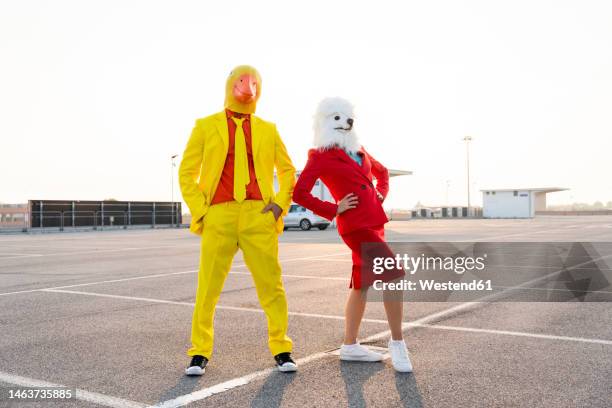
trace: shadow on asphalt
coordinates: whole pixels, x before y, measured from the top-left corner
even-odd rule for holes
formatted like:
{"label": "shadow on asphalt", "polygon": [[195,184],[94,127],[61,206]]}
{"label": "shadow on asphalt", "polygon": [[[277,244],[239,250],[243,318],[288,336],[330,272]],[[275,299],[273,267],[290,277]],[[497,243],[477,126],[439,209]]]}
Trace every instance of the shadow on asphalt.
{"label": "shadow on asphalt", "polygon": [[[363,388],[365,383],[374,375],[384,369],[390,368],[380,363],[360,363],[341,361],[340,366],[341,374],[344,381],[348,400],[348,406],[351,408],[365,408],[367,405]],[[395,384],[402,407],[420,408],[423,406],[421,396],[413,373],[405,374],[395,372]]]}
{"label": "shadow on asphalt", "polygon": [[364,396],[363,387],[367,380],[374,375],[385,368],[385,365],[380,363],[369,363],[340,361],[340,366],[341,374],[345,384],[347,399],[348,397],[348,406],[352,408],[365,407],[367,406]]}
{"label": "shadow on asphalt", "polygon": [[395,372],[395,385],[403,407],[406,408],[411,407],[418,408],[422,408],[423,404],[422,400],[415,377],[413,373],[403,373]]}
{"label": "shadow on asphalt", "polygon": [[176,384],[171,388],[167,390],[159,396],[158,401],[160,403],[168,400],[173,399],[186,394],[189,394],[200,388],[199,382],[203,378],[199,376],[188,376],[181,374]]}
{"label": "shadow on asphalt", "polygon": [[295,373],[282,373],[274,370],[267,378],[265,382],[259,390],[251,403],[251,408],[276,408],[281,406],[283,396],[288,385],[292,383],[296,375]]}

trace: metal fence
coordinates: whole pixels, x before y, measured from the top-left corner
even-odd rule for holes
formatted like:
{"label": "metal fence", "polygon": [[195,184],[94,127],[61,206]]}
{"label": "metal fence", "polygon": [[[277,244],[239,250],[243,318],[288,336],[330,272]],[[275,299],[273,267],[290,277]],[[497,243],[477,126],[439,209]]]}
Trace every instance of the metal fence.
{"label": "metal fence", "polygon": [[52,229],[61,230],[83,228],[99,229],[110,228],[128,228],[134,226],[149,226],[153,228],[157,226],[178,227],[182,225],[181,202],[150,202],[118,201],[88,201],[30,200],[21,225],[18,223],[4,224],[0,226],[0,230],[29,230]]}
{"label": "metal fence", "polygon": [[181,203],[173,202],[143,202],[121,201],[67,201],[29,200],[30,228],[58,228],[62,230],[66,228],[89,227],[97,229],[114,226],[126,228],[138,225],[149,225],[153,227],[160,225],[178,226],[182,223]]}

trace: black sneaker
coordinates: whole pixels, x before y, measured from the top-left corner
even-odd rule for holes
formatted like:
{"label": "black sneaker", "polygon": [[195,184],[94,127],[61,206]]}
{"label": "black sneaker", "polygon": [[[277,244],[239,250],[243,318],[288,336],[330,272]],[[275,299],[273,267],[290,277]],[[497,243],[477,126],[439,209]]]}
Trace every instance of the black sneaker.
{"label": "black sneaker", "polygon": [[284,372],[293,372],[297,371],[297,365],[291,357],[291,353],[285,352],[274,356],[277,366],[279,371]]}
{"label": "black sneaker", "polygon": [[205,357],[200,355],[193,356],[189,367],[185,371],[186,375],[191,376],[200,376],[204,374],[206,366],[209,360]]}

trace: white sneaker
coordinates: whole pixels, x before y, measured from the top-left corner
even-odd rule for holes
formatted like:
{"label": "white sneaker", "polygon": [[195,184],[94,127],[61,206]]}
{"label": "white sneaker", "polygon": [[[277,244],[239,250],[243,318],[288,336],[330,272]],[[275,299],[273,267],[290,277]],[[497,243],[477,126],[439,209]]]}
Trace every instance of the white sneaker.
{"label": "white sneaker", "polygon": [[389,352],[391,356],[392,364],[395,370],[399,372],[405,373],[409,373],[413,371],[413,369],[404,340],[389,340],[388,347]]}
{"label": "white sneaker", "polygon": [[346,361],[376,362],[383,361],[383,355],[379,353],[373,351],[357,343],[351,345],[347,345],[343,344],[340,349],[340,359]]}

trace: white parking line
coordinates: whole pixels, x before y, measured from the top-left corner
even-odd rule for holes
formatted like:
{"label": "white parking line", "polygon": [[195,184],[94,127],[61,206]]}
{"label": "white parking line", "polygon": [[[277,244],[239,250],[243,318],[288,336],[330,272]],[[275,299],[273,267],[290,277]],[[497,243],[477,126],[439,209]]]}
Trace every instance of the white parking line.
{"label": "white parking line", "polygon": [[184,271],[158,274],[137,276],[133,277],[99,281],[77,284],[43,288],[26,290],[10,292],[0,293],[0,296],[11,295],[44,291],[49,290],[62,289],[80,287],[96,285],[101,284],[121,282],[136,280],[171,276],[175,275],[188,274],[198,272],[194,270],[190,270],[188,271]]}
{"label": "white parking line", "polygon": [[[104,254],[109,253],[124,252],[144,250],[160,249],[169,248],[182,248],[192,246],[198,246],[201,244],[181,244],[179,245],[166,245],[160,246],[138,247],[132,247],[113,249],[106,249],[83,251],[63,252],[40,254],[28,254],[20,257],[42,257],[63,256],[83,255],[94,254]],[[19,257],[0,257],[0,260],[6,259],[17,258],[21,258]]]}
{"label": "white parking line", "polygon": [[[79,389],[76,389],[76,399],[114,408],[142,408],[148,405],[120,398],[83,390]],[[66,386],[30,378],[18,376],[8,373],[0,372],[0,382],[22,387],[50,387],[57,388]]]}
{"label": "white parking line", "polygon": [[[156,408],[174,408],[183,406],[209,397],[213,395],[225,392],[237,387],[245,385],[255,380],[269,375],[276,371],[275,367],[262,370],[240,377],[232,379],[188,394],[182,395],[176,398],[162,402],[154,406]],[[330,356],[329,352],[319,352],[296,360],[297,365],[303,365]]]}
{"label": "white parking line", "polygon": [[[177,245],[165,245],[159,246],[137,247],[131,247],[111,249],[106,249],[82,251],[65,252],[61,252],[41,254],[18,254],[18,256],[10,257],[2,257],[0,253],[0,260],[16,258],[39,257],[64,256],[83,255],[114,253],[119,252],[124,252],[146,250],[159,249],[172,248],[199,247],[201,243],[183,244]],[[347,251],[336,255],[325,255],[310,257],[296,258],[290,261],[323,258],[329,256],[346,255]]]}
{"label": "white parking line", "polygon": [[[36,233],[13,235],[19,237],[16,239],[8,239],[8,236],[4,236],[0,234],[0,244],[11,242],[19,243],[42,242],[71,241],[78,239],[85,241],[91,238],[89,241],[94,241],[115,242],[119,239],[130,239],[144,237],[149,237],[154,234],[157,235],[161,232],[166,232],[162,229],[150,229],[146,230],[142,229],[134,230],[118,230],[89,231],[79,232],[66,231],[63,233],[54,232],[46,233]],[[168,239],[177,239],[176,235],[169,235]],[[184,237],[178,237],[180,240]],[[198,239],[194,237],[192,239]]]}
{"label": "white parking line", "polygon": [[599,293],[608,294],[612,293],[612,291],[596,290],[583,290],[573,289],[545,288],[547,287],[541,288],[539,287],[519,288],[512,286],[501,286],[493,285],[492,288],[513,289],[518,289],[526,291],[540,291],[551,292],[549,291],[564,292],[587,294]]}
{"label": "white parking line", "polygon": [[[522,236],[529,235],[545,233],[567,229],[569,227],[567,226],[562,226],[553,228],[543,229],[532,231],[525,231],[521,232],[504,234],[500,235],[492,236],[486,236],[478,239],[470,240],[476,242],[498,240],[496,239],[504,238]],[[572,227],[578,227],[583,224],[571,224]]]}
{"label": "white parking line", "polygon": [[38,254],[26,253],[28,254],[22,253],[1,253],[0,256],[0,260],[9,259],[21,258],[34,257],[38,257],[42,256],[42,254]]}
{"label": "white parking line", "polygon": [[[55,242],[55,241],[44,244],[33,244],[27,241],[27,247],[22,244],[15,244],[7,243],[4,241],[0,241],[0,245],[5,248],[21,249],[28,248],[26,249],[36,248],[40,248],[49,249],[51,244]],[[72,242],[71,245],[78,245],[78,249],[93,249],[100,248],[100,246],[107,242],[102,240],[102,242],[96,241],[96,245],[84,245],[80,242]],[[113,243],[112,241],[109,243]]]}
{"label": "white parking line", "polygon": [[412,324],[413,326],[418,327],[440,330],[459,331],[464,332],[483,333],[488,334],[503,335],[524,337],[545,339],[550,340],[557,340],[588,343],[595,344],[612,345],[612,340],[598,339],[552,335],[535,333],[501,330],[487,329],[453,326],[422,324]]}
{"label": "white parking line", "polygon": [[129,296],[117,295],[101,293],[91,292],[76,291],[59,289],[42,289],[39,291],[44,292],[60,293],[71,294],[76,294],[80,295],[100,297],[118,299],[128,300],[143,301],[145,302],[156,303],[177,305],[190,306],[194,307],[194,303],[159,299]]}
{"label": "white parking line", "polygon": [[[193,307],[195,304],[192,302],[186,302],[160,299],[139,297],[109,294],[103,293],[77,291],[58,289],[42,289],[41,292],[60,293],[109,298],[126,300],[141,301],[153,303],[187,306]],[[344,316],[318,314],[314,313],[292,312],[288,312],[289,316],[294,316],[337,320],[344,321]],[[229,310],[264,314],[263,309],[223,305],[217,305],[216,308],[222,310]],[[386,324],[387,320],[375,319],[363,319],[364,322]]]}
{"label": "white parking line", "polygon": [[[193,274],[199,272],[196,270],[189,270],[187,271],[183,271],[159,274],[147,275],[125,278],[92,282],[77,284],[27,290],[11,292],[0,293],[0,296],[20,294],[62,289],[91,286],[102,284],[114,283],[130,281],[163,277],[167,277],[186,274]],[[303,275],[283,274],[282,277],[287,278],[312,279],[321,280],[343,281],[347,283],[349,279],[344,277],[317,276],[313,275]],[[251,276],[251,272],[229,271],[230,274]],[[235,265],[234,268],[247,266],[243,264]]]}
{"label": "white parking line", "polygon": [[[183,271],[158,274],[136,276],[132,277],[107,280],[60,286],[34,289],[0,293],[1,296],[37,292],[54,289],[63,289],[88,286],[111,283],[123,282],[135,280],[155,278],[194,273],[199,272],[196,270],[189,270],[187,271]],[[339,252],[341,253],[336,253],[306,257],[283,259],[278,260],[282,263],[316,259],[327,258],[346,255],[346,252]],[[324,277],[320,277],[305,275],[297,275],[283,274],[284,277],[293,277],[335,280],[339,280],[342,278]],[[245,267],[245,264],[238,264],[233,266],[233,268]],[[247,274],[245,273],[233,271],[229,273],[243,274]]]}
{"label": "white parking line", "polygon": [[[263,377],[273,372],[273,368],[262,370],[184,395],[158,404],[158,406],[166,408],[182,406],[195,401],[201,400],[213,395],[247,384],[255,379]],[[440,326],[428,324],[431,322],[452,314],[474,308],[483,303],[479,302],[467,302],[423,317],[411,323],[406,323],[403,328],[417,327],[438,328],[449,331],[452,326]],[[179,302],[145,298],[103,294],[88,292],[82,292],[48,288],[33,291],[62,292],[87,295],[136,300],[159,303],[163,303],[194,306],[188,302]],[[494,330],[490,333],[549,339],[579,341],[592,340],[591,342],[602,344],[608,344],[609,340],[590,339],[543,335],[535,333],[529,333]],[[328,352],[319,352],[298,360],[301,365],[329,356]],[[303,313],[289,313],[298,316],[324,318],[338,320],[344,320],[343,316],[322,315]],[[375,341],[389,336],[390,331],[386,330],[363,339],[362,342]],[[234,307],[230,306],[218,306],[223,309],[263,313],[260,309]],[[523,285],[528,285],[550,277],[563,271],[559,270],[547,275],[524,283]],[[330,256],[344,255],[347,253],[338,253],[329,255],[305,258],[313,259]],[[366,321],[374,323],[386,323],[386,321],[378,319],[367,319]],[[485,329],[462,328],[463,331],[485,331]],[[575,265],[573,269],[579,267],[596,259]],[[485,298],[501,296],[502,292]],[[81,284],[81,286],[96,284],[95,283]],[[140,280],[146,277],[135,277]],[[299,261],[304,258],[294,258]],[[567,268],[563,270],[570,270],[573,268]],[[610,257],[606,256],[598,259]],[[461,330],[456,328],[452,329]]]}
{"label": "white parking line", "polygon": [[[162,408],[174,408],[183,406],[196,401],[202,400],[216,394],[222,393],[247,384],[255,380],[271,374],[274,370],[273,368],[262,370],[240,377],[209,387],[162,402],[155,407]],[[295,361],[298,365],[302,365],[319,360],[330,355],[333,350],[316,353]],[[385,337],[389,335],[389,331],[387,330],[368,337],[374,338],[379,336],[384,333]],[[426,316],[420,321],[425,322],[428,316]],[[344,317],[338,316],[335,318],[344,319]],[[435,313],[436,317],[441,313]]]}
{"label": "white parking line", "polygon": [[[282,277],[287,278],[313,279],[318,280],[331,280],[342,281],[349,282],[349,276],[343,277],[318,276],[312,275],[304,275],[286,274],[282,274]],[[251,276],[251,272],[231,271],[230,274],[241,275],[246,275]]]}
{"label": "white parking line", "polygon": [[[494,300],[504,296],[510,292],[514,291],[523,287],[526,287],[547,279],[565,271],[568,271],[579,268],[585,264],[612,257],[612,254],[594,259],[550,273],[544,276],[533,279],[508,289],[501,291],[497,293],[485,296],[476,301],[467,302],[461,303],[448,309],[433,313],[410,323],[405,323],[402,328],[407,328],[424,324],[443,318],[454,313],[463,312],[485,305]],[[390,330],[370,336],[362,341],[367,342],[376,341],[390,336]]]}
{"label": "white parking line", "polygon": [[[166,408],[178,407],[196,401],[204,399],[216,394],[247,384],[252,381],[270,374],[273,370],[272,368],[259,371],[184,395],[158,404],[158,406]],[[484,303],[481,302],[466,302],[444,310],[427,315],[410,323],[404,323],[403,329],[414,327],[427,327],[431,329],[438,328],[448,331],[451,326],[442,326],[430,325],[429,323],[460,311],[468,310]],[[142,301],[157,303],[173,304],[193,307],[193,303],[134,297],[86,292],[72,291],[57,289],[47,289],[43,291],[65,293]],[[516,332],[492,331],[492,333],[499,334],[518,335],[526,337],[579,341],[583,342],[589,339],[558,336],[549,336],[538,334]],[[290,312],[290,315],[331,319],[336,320],[344,320],[343,316],[324,315]],[[367,337],[361,341],[364,343],[380,340],[389,336],[389,329]],[[302,364],[321,359],[329,354],[326,352],[319,352],[297,361]],[[226,306],[219,305],[220,309],[244,311],[250,312],[263,313],[261,309]],[[560,270],[539,278],[533,279],[522,285],[529,285],[563,271]],[[375,323],[387,323],[382,319],[364,319],[364,321]],[[591,339],[593,343],[607,344],[608,340]],[[489,299],[501,296],[504,292],[484,297]],[[474,329],[468,328],[464,331],[479,331],[487,329]],[[592,259],[584,263],[593,262]],[[575,268],[582,264],[576,264]],[[600,258],[607,258],[611,255]]]}
{"label": "white parking line", "polygon": [[[228,391],[232,389],[245,385],[255,380],[271,374],[275,369],[269,368],[240,377],[209,387],[162,402],[155,407],[164,408],[174,408],[183,406],[193,402],[205,399],[213,395]],[[404,329],[409,328],[420,327],[432,329],[451,330],[458,330],[476,332],[489,332],[492,334],[502,334],[526,337],[541,338],[554,340],[575,341],[602,344],[608,344],[612,345],[612,341],[596,339],[575,338],[563,336],[543,335],[535,333],[516,332],[466,328],[457,328],[450,326],[440,326],[427,324],[426,322],[438,319],[442,316],[453,313],[459,309],[456,306],[430,315],[425,316],[412,323],[406,323],[403,327]],[[295,361],[300,365],[319,360],[330,355],[333,350],[316,353]],[[364,338],[361,342],[365,343],[374,341],[389,337],[390,332],[387,330]],[[382,320],[374,321],[378,323],[387,322]],[[336,317],[343,319],[340,315]]]}
{"label": "white parking line", "polygon": [[[475,328],[456,326],[449,326],[433,324],[427,324],[426,322],[439,319],[439,318],[459,310],[456,306],[442,311],[430,314],[409,323],[402,324],[403,330],[416,327],[443,330],[448,330],[518,336],[547,339],[612,345],[612,340],[585,338],[542,334],[536,333]],[[54,290],[50,289],[43,291],[47,292],[62,293],[130,300],[186,306],[193,307],[195,303],[148,298],[88,292],[64,290]],[[297,312],[287,312],[291,316],[326,319],[344,321],[345,316]],[[264,314],[263,309],[222,305],[217,305],[217,309],[238,311]],[[364,342],[372,342],[387,337],[389,333],[386,331],[368,337],[362,340]],[[383,319],[375,319],[365,318],[361,321],[368,323],[387,324],[387,320]]]}

